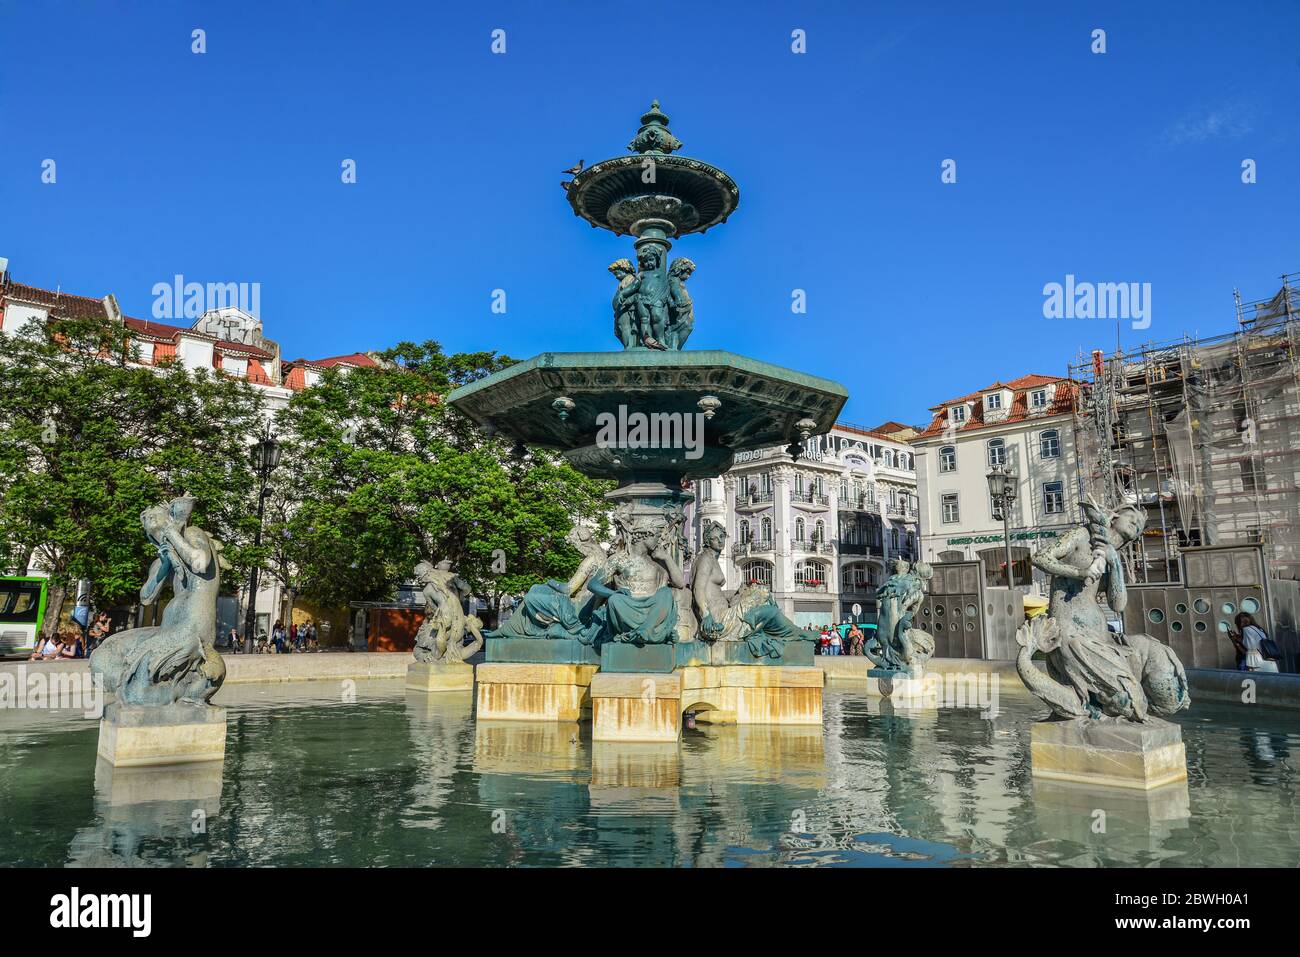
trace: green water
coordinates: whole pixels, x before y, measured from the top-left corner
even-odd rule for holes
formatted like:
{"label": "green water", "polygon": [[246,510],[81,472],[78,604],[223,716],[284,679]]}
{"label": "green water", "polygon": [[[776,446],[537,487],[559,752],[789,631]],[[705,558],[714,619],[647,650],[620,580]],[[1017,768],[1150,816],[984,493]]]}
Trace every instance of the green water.
{"label": "green water", "polygon": [[703,728],[685,732],[681,748],[592,745],[589,726],[486,724],[476,730],[470,696],[409,697],[396,681],[359,682],[351,703],[333,682],[226,688],[218,700],[230,709],[225,766],[184,774],[96,770],[96,723],[69,712],[0,712],[0,866],[126,865],[706,866],[1295,865],[1300,858],[1296,757],[1300,752],[1300,716],[1283,712],[1198,705],[1182,717],[1191,780],[1154,797],[1036,784],[1029,773],[1028,723],[1042,712],[1037,702],[1017,690],[1002,692],[998,716],[984,719],[977,710],[894,711],[845,685],[826,688],[824,729]]}

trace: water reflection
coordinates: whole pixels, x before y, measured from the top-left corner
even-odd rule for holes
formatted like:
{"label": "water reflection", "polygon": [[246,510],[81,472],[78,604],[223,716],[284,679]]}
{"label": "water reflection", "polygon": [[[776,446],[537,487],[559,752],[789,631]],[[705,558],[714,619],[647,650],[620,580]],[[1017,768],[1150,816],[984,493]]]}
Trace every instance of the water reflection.
{"label": "water reflection", "polygon": [[117,767],[101,758],[96,761],[94,776],[96,822],[76,833],[71,842],[68,863],[73,866],[116,867],[155,863],[155,844],[167,845],[173,854],[172,863],[198,867],[209,865],[209,856],[205,842],[186,840],[206,833],[209,820],[219,817],[223,784],[224,762],[215,761],[173,766]]}
{"label": "water reflection", "polygon": [[[357,682],[354,695],[330,683],[222,689],[229,716],[226,760],[218,780],[95,772],[95,723],[57,714],[0,715],[0,865],[122,864],[241,865],[790,865],[989,866],[1009,865],[1295,865],[1300,844],[1300,812],[1293,756],[1300,739],[1293,714],[1198,705],[1182,717],[1190,780],[1172,791],[1079,793],[1078,787],[1033,781],[1029,764],[1029,724],[1044,711],[1035,699],[1003,692],[998,715],[988,719],[975,710],[913,709],[833,686],[825,694],[825,729],[704,725],[684,733],[679,747],[591,744],[590,725],[494,722],[475,725],[470,695],[408,695],[397,682]],[[206,813],[206,833],[193,832],[195,809]],[[1105,831],[1093,830],[1098,809],[1106,811]]]}

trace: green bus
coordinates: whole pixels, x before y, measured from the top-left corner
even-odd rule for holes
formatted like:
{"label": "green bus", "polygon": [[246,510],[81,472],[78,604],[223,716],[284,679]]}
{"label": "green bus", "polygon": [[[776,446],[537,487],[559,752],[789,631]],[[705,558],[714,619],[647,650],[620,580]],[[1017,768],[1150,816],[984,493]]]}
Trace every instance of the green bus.
{"label": "green bus", "polygon": [[45,613],[48,591],[48,579],[43,577],[1,576],[0,581],[0,657],[21,655],[26,656],[32,652]]}

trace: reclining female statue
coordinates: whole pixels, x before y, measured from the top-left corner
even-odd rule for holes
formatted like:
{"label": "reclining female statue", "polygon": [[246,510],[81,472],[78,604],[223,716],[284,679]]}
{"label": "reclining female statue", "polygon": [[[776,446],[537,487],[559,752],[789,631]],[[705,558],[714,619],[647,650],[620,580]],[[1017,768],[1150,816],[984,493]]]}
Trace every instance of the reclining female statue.
{"label": "reclining female statue", "polygon": [[730,601],[723,592],[725,577],[720,559],[726,544],[726,528],[718,522],[708,521],[705,525],[703,537],[705,547],[695,561],[692,573],[692,588],[700,624],[700,637],[706,641],[745,641],[755,658],[781,658],[787,641],[816,641],[819,636],[815,633],[798,628],[783,615],[767,588],[751,583],[744,584]]}

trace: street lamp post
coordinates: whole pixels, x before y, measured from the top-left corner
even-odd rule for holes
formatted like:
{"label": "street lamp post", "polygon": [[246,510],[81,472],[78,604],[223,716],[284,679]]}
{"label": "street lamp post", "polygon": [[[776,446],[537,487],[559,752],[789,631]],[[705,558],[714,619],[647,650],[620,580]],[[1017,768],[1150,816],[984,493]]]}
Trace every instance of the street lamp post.
{"label": "street lamp post", "polygon": [[[257,523],[254,540],[255,551],[261,547],[265,501],[268,493],[268,483],[271,472],[278,466],[282,452],[280,444],[268,434],[250,448],[251,463],[258,475],[259,485],[257,512]],[[259,566],[255,560],[251,569],[244,627],[244,645],[246,653],[252,653],[255,623],[256,603],[259,585]]]}
{"label": "street lamp post", "polygon": [[994,465],[987,474],[987,478],[990,494],[1001,510],[1004,526],[1004,543],[1007,574],[1007,583],[1009,590],[1014,585],[1014,576],[1009,523],[1011,507],[1016,497],[1018,475],[1003,465]]}

